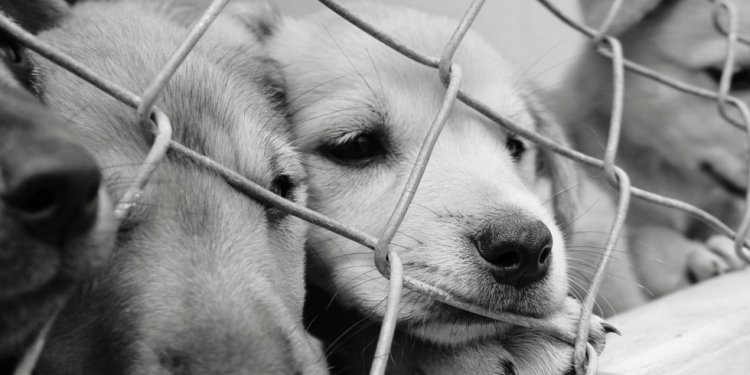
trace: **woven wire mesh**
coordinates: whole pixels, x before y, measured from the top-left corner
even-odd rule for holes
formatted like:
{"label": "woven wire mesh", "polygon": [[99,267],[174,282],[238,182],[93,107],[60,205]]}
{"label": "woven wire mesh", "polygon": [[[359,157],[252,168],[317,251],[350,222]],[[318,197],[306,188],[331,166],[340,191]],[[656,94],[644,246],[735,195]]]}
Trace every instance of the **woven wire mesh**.
{"label": "woven wire mesh", "polygon": [[[714,23],[718,32],[726,37],[727,49],[719,89],[713,91],[687,84],[624,58],[620,42],[606,33],[622,4],[623,0],[614,0],[610,10],[598,30],[588,27],[566,15],[547,0],[537,0],[564,23],[592,40],[594,48],[612,61],[614,88],[608,141],[604,158],[600,160],[563,146],[537,133],[520,128],[461,89],[462,68],[451,61],[454,53],[482,7],[484,0],[472,1],[440,57],[427,56],[383,33],[333,0],[318,0],[328,8],[373,37],[415,62],[434,68],[446,89],[442,105],[434,119],[396,206],[383,232],[374,236],[282,198],[216,162],[172,140],[170,119],[154,104],[169,80],[229,0],[214,0],[191,29],[185,40],[141,95],[131,92],[102,76],[22,29],[0,13],[0,27],[30,49],[82,78],[102,91],[133,108],[137,113],[141,126],[149,126],[156,136],[153,144],[138,173],[138,177],[117,204],[115,212],[118,219],[126,218],[131,207],[138,203],[151,175],[168,150],[182,155],[222,176],[231,186],[253,199],[282,210],[374,250],[375,264],[379,272],[390,281],[389,297],[370,374],[381,374],[385,372],[398,315],[398,308],[403,287],[448,305],[499,321],[548,332],[552,336],[574,345],[574,364],[577,374],[595,374],[597,370],[597,353],[587,342],[590,319],[596,295],[603,281],[608,261],[622,232],[631,196],[653,203],[688,213],[717,231],[734,239],[736,254],[750,264],[750,255],[744,247],[750,224],[750,210],[746,209],[736,233],[714,216],[690,204],[631,186],[627,173],[614,164],[621,130],[625,69],[678,90],[717,102],[717,112],[732,125],[745,131],[750,145],[750,111],[745,103],[730,94],[737,43],[750,44],[750,36],[738,35],[738,11],[729,0],[705,0],[714,4]],[[582,308],[577,335],[573,336],[545,320],[503,312],[489,311],[460,299],[441,289],[405,275],[398,253],[391,248],[390,244],[408,210],[430,158],[431,152],[457,99],[508,130],[574,161],[602,170],[610,183],[619,190],[617,214],[613,222],[598,266]],[[53,321],[53,316],[44,327],[16,370],[16,374],[30,374],[41,350],[47,333]]]}

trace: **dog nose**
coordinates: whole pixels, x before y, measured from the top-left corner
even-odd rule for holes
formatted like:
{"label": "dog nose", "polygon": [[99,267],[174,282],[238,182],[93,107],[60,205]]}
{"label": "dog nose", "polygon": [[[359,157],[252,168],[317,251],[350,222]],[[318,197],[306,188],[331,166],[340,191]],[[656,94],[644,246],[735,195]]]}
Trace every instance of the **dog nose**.
{"label": "dog nose", "polygon": [[2,196],[4,203],[18,217],[29,232],[43,240],[56,244],[71,237],[89,230],[95,221],[98,209],[98,192],[101,180],[101,173],[94,159],[81,147],[72,143],[55,139],[37,139],[10,150],[3,155],[0,171],[2,171],[6,189]]}
{"label": "dog nose", "polygon": [[524,217],[514,217],[490,224],[475,239],[475,243],[480,255],[493,266],[491,272],[494,278],[500,283],[518,286],[522,286],[541,279],[547,274],[552,256],[552,234],[547,226],[540,220]]}

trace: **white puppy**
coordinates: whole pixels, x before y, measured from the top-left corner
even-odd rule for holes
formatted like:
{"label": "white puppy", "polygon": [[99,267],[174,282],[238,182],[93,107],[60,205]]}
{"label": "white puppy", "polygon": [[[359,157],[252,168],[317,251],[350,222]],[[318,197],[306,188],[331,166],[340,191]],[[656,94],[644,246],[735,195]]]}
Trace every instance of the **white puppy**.
{"label": "white puppy", "polygon": [[[574,330],[578,304],[567,299],[566,248],[560,225],[566,224],[571,198],[564,190],[574,185],[569,162],[511,133],[459,102],[449,117],[409,211],[392,244],[402,258],[406,274],[488,309],[557,320],[564,329]],[[392,211],[428,129],[439,107],[445,91],[435,69],[424,67],[394,51],[331,12],[327,11],[301,20],[285,19],[270,41],[272,56],[280,62],[287,82],[296,145],[304,152],[311,189],[311,208],[375,235],[380,233]],[[313,227],[308,244],[310,279],[316,290],[307,305],[312,330],[326,340],[335,372],[362,371],[370,362],[377,330],[369,322],[382,320],[389,283],[375,269],[372,251],[326,230]],[[540,336],[529,341],[540,345],[515,345],[514,336],[522,341],[530,339],[511,327],[438,303],[406,290],[400,303],[399,331],[390,372],[435,371],[431,353],[445,349],[458,355],[448,360],[464,373],[471,373],[475,362],[460,353],[487,338],[498,338],[507,351],[486,357],[480,368],[500,371],[517,365],[522,373],[564,372],[569,364],[569,347],[559,344],[547,352]],[[562,142],[558,129],[517,83],[513,68],[480,37],[470,32],[460,46],[454,61],[464,69],[463,89],[520,127],[545,134]],[[351,8],[386,33],[428,55],[439,56],[458,21],[405,9],[376,4],[358,5]],[[595,320],[592,340],[602,339],[603,327]]]}

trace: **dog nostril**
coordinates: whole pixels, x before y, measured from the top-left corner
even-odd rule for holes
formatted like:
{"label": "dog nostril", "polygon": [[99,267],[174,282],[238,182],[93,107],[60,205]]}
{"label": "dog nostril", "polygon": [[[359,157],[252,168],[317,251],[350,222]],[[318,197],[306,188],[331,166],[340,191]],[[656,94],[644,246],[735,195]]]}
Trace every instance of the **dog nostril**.
{"label": "dog nostril", "polygon": [[539,264],[542,265],[546,264],[549,259],[551,252],[551,246],[546,246],[541,252],[538,259]]}
{"label": "dog nostril", "polygon": [[48,186],[41,186],[36,189],[30,190],[28,191],[13,202],[12,205],[15,209],[22,211],[26,215],[33,217],[34,216],[43,216],[53,211],[58,204],[58,197],[54,189]]}
{"label": "dog nostril", "polygon": [[520,254],[516,251],[508,251],[501,254],[491,261],[493,264],[499,267],[503,267],[508,268],[517,266],[521,263],[521,258]]}
{"label": "dog nostril", "polygon": [[99,188],[100,187],[97,183],[96,185],[91,185],[88,192],[85,196],[85,200],[83,201],[87,203],[88,204],[92,204],[90,203],[95,202],[98,200]]}
{"label": "dog nostril", "polygon": [[89,230],[96,221],[98,210],[98,195],[102,176],[96,161],[82,148],[77,145],[41,140],[28,143],[25,147],[12,150],[11,156],[20,161],[3,165],[3,169],[6,188],[2,197],[5,204],[12,209],[15,217],[24,225],[25,229],[38,238],[53,243],[65,241]]}

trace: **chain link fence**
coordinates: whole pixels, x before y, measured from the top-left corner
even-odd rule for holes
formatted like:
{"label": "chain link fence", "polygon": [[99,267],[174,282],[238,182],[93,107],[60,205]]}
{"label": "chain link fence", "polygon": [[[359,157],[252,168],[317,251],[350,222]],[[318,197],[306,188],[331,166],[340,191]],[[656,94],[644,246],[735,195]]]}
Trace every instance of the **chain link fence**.
{"label": "chain link fence", "polygon": [[[376,237],[282,198],[216,162],[170,139],[172,130],[169,117],[154,104],[169,80],[229,0],[214,0],[191,29],[188,36],[141,96],[131,92],[93,71],[27,32],[0,13],[0,27],[30,49],[84,79],[107,94],[136,110],[141,126],[152,128],[156,138],[134,181],[117,205],[114,213],[119,220],[127,217],[129,210],[138,203],[155,167],[169,149],[222,176],[230,185],[250,198],[275,207],[374,250],[375,264],[379,272],[390,281],[389,297],[370,374],[381,374],[385,372],[395,328],[400,300],[403,287],[445,304],[499,321],[543,331],[574,346],[574,365],[577,374],[597,374],[597,354],[587,342],[590,317],[597,293],[604,278],[609,259],[623,228],[631,197],[686,212],[720,233],[734,238],[736,255],[750,264],[750,252],[744,247],[750,224],[750,210],[746,209],[736,233],[714,216],[690,204],[631,186],[627,173],[614,164],[621,130],[625,69],[678,90],[716,102],[718,114],[734,126],[746,132],[750,144],[750,112],[746,104],[730,94],[736,47],[740,43],[750,45],[750,37],[738,34],[738,11],[730,0],[706,0],[714,5],[714,24],[718,32],[726,37],[727,49],[718,91],[712,91],[684,83],[626,59],[618,40],[606,34],[624,0],[614,0],[600,29],[590,28],[564,14],[548,0],[536,0],[564,23],[591,39],[593,48],[611,60],[614,80],[613,104],[605,156],[600,160],[563,146],[536,133],[518,127],[461,89],[462,68],[452,62],[453,55],[484,4],[484,0],[472,0],[440,57],[427,56],[383,33],[333,0],[318,0],[328,8],[373,37],[415,62],[433,68],[446,89],[442,105],[435,117],[397,204],[383,232]],[[410,205],[448,115],[457,99],[508,130],[574,161],[602,170],[610,183],[619,190],[617,214],[614,220],[588,294],[584,301],[577,334],[573,336],[545,320],[487,310],[460,299],[441,289],[404,275],[399,255],[389,246]],[[16,370],[16,374],[30,374],[42,348],[54,316],[47,323],[34,344],[27,352]]]}

